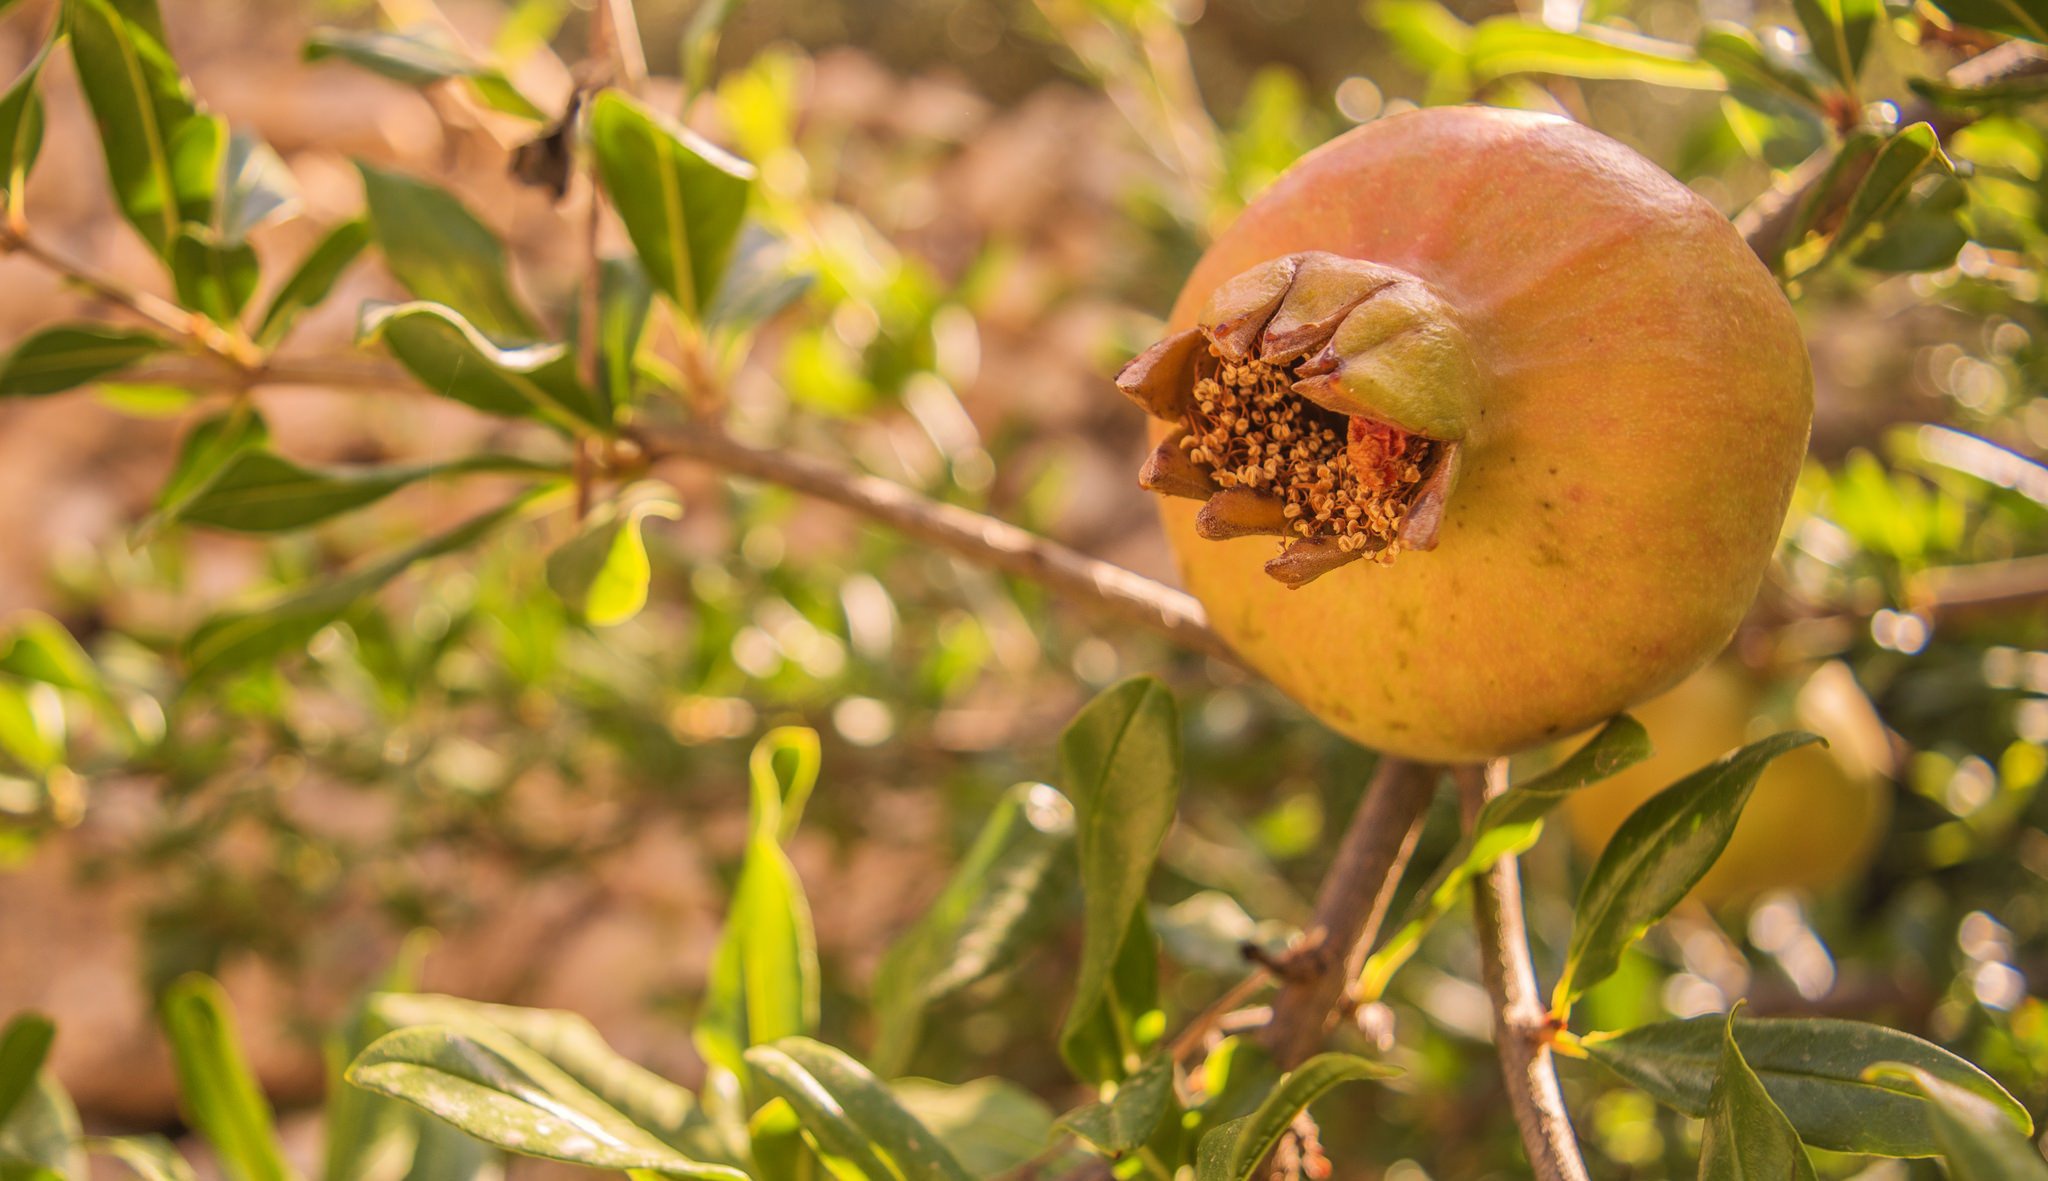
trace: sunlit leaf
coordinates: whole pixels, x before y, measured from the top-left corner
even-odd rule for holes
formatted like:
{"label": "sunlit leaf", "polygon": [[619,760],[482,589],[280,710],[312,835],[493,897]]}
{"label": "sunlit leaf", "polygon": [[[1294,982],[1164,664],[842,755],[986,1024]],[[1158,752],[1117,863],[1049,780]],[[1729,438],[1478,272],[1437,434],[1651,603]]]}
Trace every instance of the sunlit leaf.
{"label": "sunlit leaf", "polygon": [[80,83],[93,112],[114,193],[124,215],[159,255],[167,257],[181,224],[209,221],[225,138],[218,121],[200,114],[177,66],[165,46],[154,0],[64,0],[64,9]]}
{"label": "sunlit leaf", "polygon": [[15,179],[17,175],[25,178],[40,146],[42,123],[41,103],[37,91],[41,71],[57,42],[53,40],[45,43],[19,75],[0,96],[0,194],[10,193],[16,186]]}
{"label": "sunlit leaf", "polygon": [[359,162],[372,230],[392,274],[419,300],[444,306],[492,340],[528,342],[537,336],[535,324],[512,289],[505,250],[498,237],[449,192],[424,181]]}
{"label": "sunlit leaf", "polygon": [[650,486],[637,494],[628,494],[595,510],[575,535],[549,555],[546,567],[547,580],[556,593],[592,626],[605,627],[620,625],[637,615],[647,602],[651,570],[642,530],[648,516],[672,520],[681,517],[681,506],[665,487]]}
{"label": "sunlit leaf", "polygon": [[236,132],[229,136],[217,189],[212,224],[225,246],[239,245],[251,231],[266,223],[293,215],[301,205],[297,180],[283,160],[266,142],[248,133]]}
{"label": "sunlit leaf", "polygon": [[868,1178],[910,1181],[968,1181],[969,1176],[936,1136],[894,1098],[889,1089],[858,1063],[833,1048],[803,1037],[790,1037],[749,1049],[744,1056],[768,1089],[789,1104],[814,1142],[823,1150],[854,1163]]}
{"label": "sunlit leaf", "polygon": [[1820,89],[1801,60],[1766,49],[1746,27],[1725,23],[1712,24],[1702,31],[1696,49],[1699,58],[1722,73],[1733,96],[1755,107],[1817,111],[1821,106]]}
{"label": "sunlit leaf", "polygon": [[[1085,932],[1077,985],[1061,1034],[1062,1054],[1081,1077],[1100,1082],[1122,1072],[1096,1054],[1083,1054],[1081,1039],[1112,993],[1112,977],[1129,935],[1142,917],[1147,882],[1160,846],[1174,817],[1181,780],[1181,745],[1178,708],[1170,692],[1158,680],[1137,677],[1106,690],[1081,711],[1069,725],[1061,740],[1062,787],[1075,808],[1077,849],[1084,902]],[[1124,1025],[1139,1013],[1126,1013],[1115,1031],[1124,1059],[1135,1051]]]}
{"label": "sunlit leaf", "polygon": [[1857,242],[1867,229],[1880,225],[1907,198],[1915,181],[1926,168],[1953,175],[1953,166],[1943,152],[1932,126],[1923,122],[1904,128],[1884,142],[1852,196],[1828,250],[1829,256]]}
{"label": "sunlit leaf", "polygon": [[0,1122],[0,1176],[28,1181],[86,1181],[84,1157],[78,1148],[80,1124],[76,1107],[50,1070],[37,1071],[31,1087],[15,1101],[5,1120]]}
{"label": "sunlit leaf", "polygon": [[494,110],[534,121],[545,121],[547,114],[517,89],[501,70],[476,60],[430,28],[417,28],[396,32],[316,29],[303,49],[304,60],[315,61],[331,57],[343,59],[372,72],[409,85],[420,86],[451,80],[465,80],[482,103]]}
{"label": "sunlit leaf", "polygon": [[[1863,1073],[1879,1063],[1898,1062],[1920,1068],[1987,1101],[2024,1133],[2032,1130],[2026,1110],[1989,1076],[1957,1056],[1905,1033],[1866,1023],[1820,1018],[1784,1019],[1735,1019],[1734,1032],[1741,1054],[1806,1144],[1819,1149],[1898,1157],[1925,1157],[1941,1152],[1922,1096],[1866,1081]],[[1719,1073],[1726,1022],[1718,1015],[1642,1026],[1617,1034],[1586,1037],[1582,1043],[1590,1058],[1660,1101],[1694,1118],[1705,1118]]]}
{"label": "sunlit leaf", "polygon": [[1474,78],[1482,82],[1521,73],[1546,73],[1578,78],[1630,80],[1688,89],[1719,90],[1726,86],[1720,71],[1700,61],[1691,47],[1593,26],[1569,32],[1519,17],[1503,16],[1485,20],[1475,27],[1467,52],[1467,62]]}
{"label": "sunlit leaf", "polygon": [[591,142],[605,187],[651,279],[688,315],[695,316],[712,303],[739,232],[754,174],[751,167],[617,91],[608,89],[593,101],[590,117]]}
{"label": "sunlit leaf", "polygon": [[1814,55],[1844,87],[1853,91],[1856,78],[1868,49],[1873,30],[1884,20],[1883,0],[1793,0],[1793,7],[1805,32]]}
{"label": "sunlit leaf", "polygon": [[89,1153],[109,1156],[117,1160],[143,1181],[197,1181],[196,1173],[171,1142],[159,1135],[86,1138],[82,1146]]}
{"label": "sunlit leaf", "polygon": [[160,1001],[161,1019],[173,1053],[183,1106],[194,1128],[212,1145],[225,1173],[234,1181],[289,1181],[296,1175],[286,1163],[278,1140],[271,1109],[238,1045],[231,1010],[224,990],[213,979],[193,974],[175,982]]}
{"label": "sunlit leaf", "polygon": [[259,264],[254,250],[245,242],[227,243],[209,228],[187,225],[178,230],[170,248],[168,260],[179,304],[224,326],[235,324],[254,293],[259,280]]}
{"label": "sunlit leaf", "polygon": [[2008,1111],[1974,1091],[1943,1078],[1922,1067],[1896,1063],[1880,1063],[1865,1073],[1872,1080],[1889,1084],[1904,1083],[1916,1088],[1929,1102],[1929,1121],[1953,1181],[2048,1181],[2048,1163],[2037,1146],[2015,1124]]}
{"label": "sunlit leaf", "polygon": [[428,389],[488,413],[508,417],[540,418],[572,430],[582,426],[610,429],[610,416],[578,377],[575,362],[565,347],[555,343],[514,346],[500,345],[449,305],[420,301],[401,304],[370,304],[363,312],[359,337],[365,342],[381,342]]}
{"label": "sunlit leaf", "polygon": [[0,359],[0,397],[48,395],[68,390],[116,372],[170,348],[162,338],[145,331],[94,324],[70,324],[44,329],[22,340],[4,359]]}

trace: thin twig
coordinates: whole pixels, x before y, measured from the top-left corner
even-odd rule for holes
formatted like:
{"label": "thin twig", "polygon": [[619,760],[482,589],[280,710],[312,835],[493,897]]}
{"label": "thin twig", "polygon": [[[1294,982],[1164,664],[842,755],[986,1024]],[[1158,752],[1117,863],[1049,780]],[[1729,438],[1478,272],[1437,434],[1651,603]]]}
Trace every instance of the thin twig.
{"label": "thin twig", "polygon": [[1332,865],[1322,882],[1307,938],[1320,940],[1315,951],[1298,965],[1310,969],[1285,982],[1273,1003],[1274,1017],[1265,1034],[1265,1047],[1283,1069],[1290,1069],[1317,1051],[1351,981],[1356,979],[1384,918],[1393,890],[1407,864],[1438,779],[1438,768],[1384,755],[1344,834]]}
{"label": "thin twig", "polygon": [[246,348],[240,348],[221,330],[197,314],[186,311],[160,297],[103,274],[64,256],[28,231],[26,227],[10,224],[0,228],[0,255],[12,253],[28,258],[54,273],[159,328],[183,342],[194,345],[228,362],[241,375],[258,363]]}
{"label": "thin twig", "polygon": [[[1587,1173],[1554,1070],[1550,1045],[1553,1030],[1537,984],[1524,920],[1518,864],[1514,856],[1504,856],[1474,884],[1474,910],[1485,987],[1492,1002],[1497,1049],[1507,1093],[1536,1181],[1586,1181]],[[1452,769],[1460,789],[1461,811],[1468,827],[1486,800],[1508,788],[1507,761],[1496,760],[1484,766],[1468,765]]]}
{"label": "thin twig", "polygon": [[1168,1054],[1177,1062],[1183,1061],[1201,1048],[1210,1033],[1220,1028],[1227,1017],[1241,1008],[1269,979],[1268,971],[1261,967],[1255,969],[1192,1019],[1170,1045]]}

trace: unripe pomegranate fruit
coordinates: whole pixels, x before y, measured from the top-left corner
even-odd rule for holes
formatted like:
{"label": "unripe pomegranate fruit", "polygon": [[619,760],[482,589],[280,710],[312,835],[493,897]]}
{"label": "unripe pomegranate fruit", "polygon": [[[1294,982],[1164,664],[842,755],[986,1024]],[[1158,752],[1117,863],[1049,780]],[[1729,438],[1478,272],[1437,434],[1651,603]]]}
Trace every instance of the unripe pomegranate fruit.
{"label": "unripe pomegranate fruit", "polygon": [[1801,747],[1774,760],[1760,776],[1727,847],[1691,894],[1708,905],[1751,899],[1773,889],[1824,892],[1866,869],[1889,821],[1891,754],[1886,728],[1846,665],[1835,661],[1818,667],[1788,699],[1772,699],[1763,684],[1738,665],[1724,661],[1710,664],[1672,690],[1630,711],[1645,726],[1656,749],[1652,757],[1613,777],[1568,795],[1562,813],[1577,844],[1596,854],[1637,807],[1679,779],[1749,741],[1788,728],[1806,729],[1826,738],[1828,745]]}
{"label": "unripe pomegranate fruit", "polygon": [[1117,385],[1158,421],[1139,483],[1165,496],[1164,518],[1189,588],[1206,605],[1213,627],[1257,670],[1333,727],[1379,750],[1425,760],[1472,761],[1521,750],[1585,727],[1674,684],[1724,645],[1752,598],[1776,538],[1810,427],[1812,378],[1797,323],[1779,288],[1731,225],[1704,200],[1630,149],[1572,122],[1520,112],[1470,107],[1420,110],[1369,123],[1303,158],[1222,234],[1194,270],[1171,315],[1170,334],[1123,369]]}

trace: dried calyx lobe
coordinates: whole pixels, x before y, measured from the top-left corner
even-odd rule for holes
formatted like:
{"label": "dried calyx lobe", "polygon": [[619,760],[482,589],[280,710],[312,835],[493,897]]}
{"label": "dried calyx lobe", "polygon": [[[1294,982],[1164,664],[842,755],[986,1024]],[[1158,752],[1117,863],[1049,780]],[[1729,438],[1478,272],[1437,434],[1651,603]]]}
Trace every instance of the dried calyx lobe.
{"label": "dried calyx lobe", "polygon": [[1280,554],[1264,565],[1268,575],[1296,587],[1359,558],[1388,563],[1403,551],[1432,549],[1456,472],[1466,417],[1479,395],[1480,373],[1455,313],[1428,285],[1400,270],[1331,254],[1313,252],[1284,256],[1249,270],[1217,288],[1195,328],[1167,337],[1132,361],[1116,379],[1122,392],[1174,427],[1140,470],[1140,485],[1159,493],[1205,500],[1196,528],[1207,539],[1270,534],[1284,539]]}

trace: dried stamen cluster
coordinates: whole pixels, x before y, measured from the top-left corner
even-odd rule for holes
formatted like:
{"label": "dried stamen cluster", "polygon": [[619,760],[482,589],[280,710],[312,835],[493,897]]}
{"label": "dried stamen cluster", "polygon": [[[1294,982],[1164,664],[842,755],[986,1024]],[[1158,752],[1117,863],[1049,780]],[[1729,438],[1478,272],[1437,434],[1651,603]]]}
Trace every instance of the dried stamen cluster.
{"label": "dried stamen cluster", "polygon": [[1356,418],[1350,419],[1309,402],[1291,390],[1297,378],[1290,370],[1255,358],[1233,362],[1211,345],[1215,374],[1197,379],[1178,445],[1198,467],[1207,469],[1218,486],[1269,492],[1280,498],[1287,537],[1334,539],[1339,551],[1389,563],[1401,550],[1400,532],[1412,495],[1433,455],[1430,440]]}

